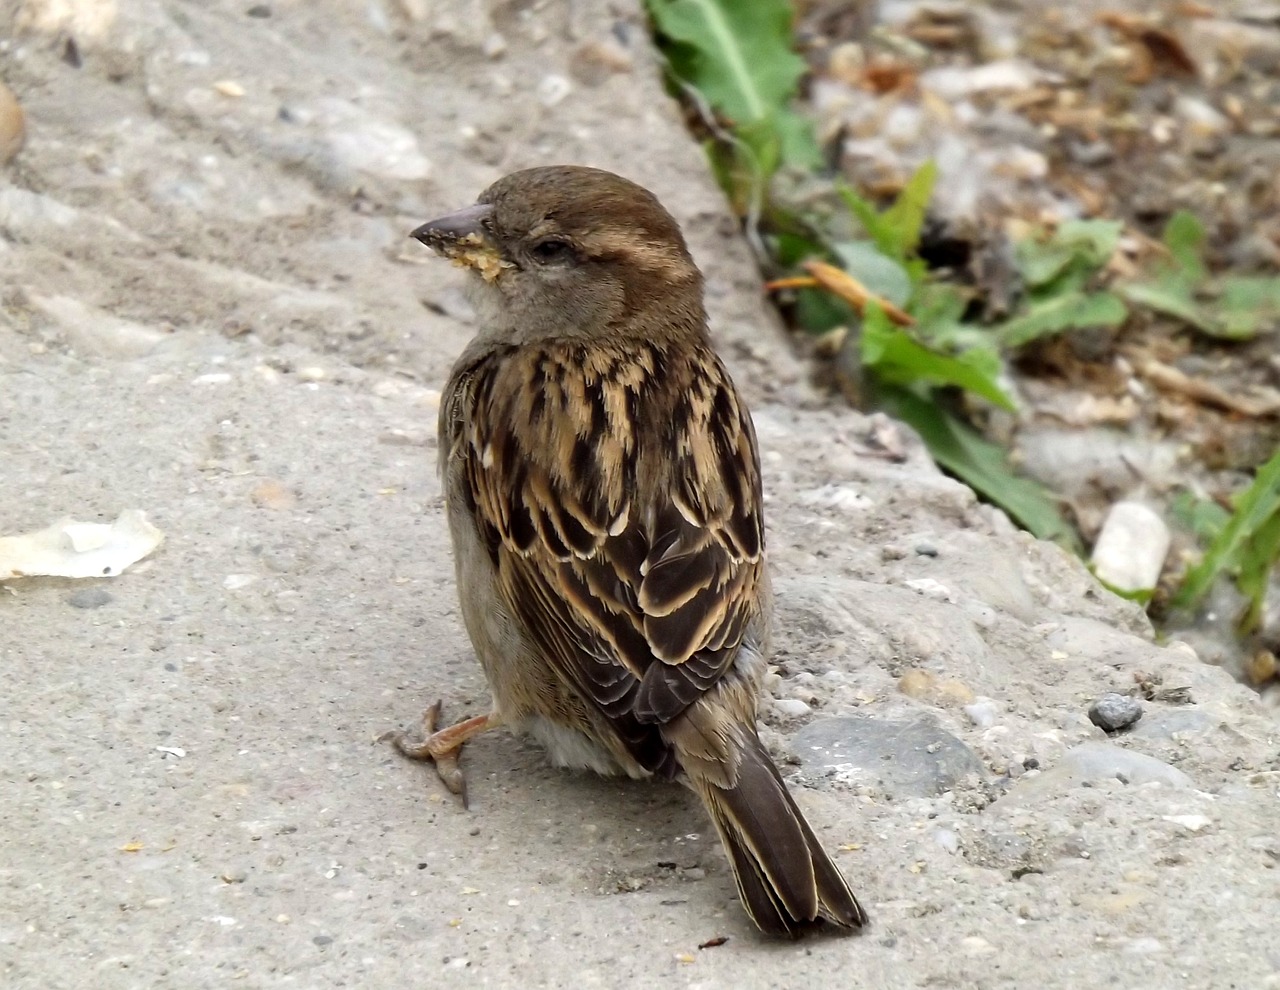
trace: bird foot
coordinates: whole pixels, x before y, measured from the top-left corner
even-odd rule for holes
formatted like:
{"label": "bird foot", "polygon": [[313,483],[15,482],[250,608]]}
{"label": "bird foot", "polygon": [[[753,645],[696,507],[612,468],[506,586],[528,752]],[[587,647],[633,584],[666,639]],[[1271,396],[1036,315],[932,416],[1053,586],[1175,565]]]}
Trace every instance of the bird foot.
{"label": "bird foot", "polygon": [[443,702],[437,701],[423,713],[420,737],[415,737],[406,730],[392,730],[379,737],[378,742],[391,742],[400,753],[411,759],[433,762],[440,778],[450,792],[460,796],[464,809],[469,807],[466,779],[459,764],[461,746],[473,736],[497,724],[497,718],[492,714],[473,717],[443,729],[437,729]]}

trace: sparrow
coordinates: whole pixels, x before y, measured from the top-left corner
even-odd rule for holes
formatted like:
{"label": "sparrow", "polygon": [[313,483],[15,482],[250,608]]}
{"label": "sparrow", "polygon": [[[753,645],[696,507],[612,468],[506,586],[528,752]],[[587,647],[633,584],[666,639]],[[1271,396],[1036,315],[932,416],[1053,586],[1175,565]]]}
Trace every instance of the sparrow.
{"label": "sparrow", "polygon": [[434,760],[447,786],[466,797],[457,751],[474,734],[500,724],[539,740],[554,765],[679,781],[701,798],[722,840],[744,908],[762,932],[791,936],[821,925],[861,928],[867,916],[796,804],[756,732],[757,705],[769,652],[771,600],[766,570],[759,456],[751,416],[709,339],[702,281],[675,220],[648,190],[613,173],[574,165],[515,171],[483,191],[476,204],[423,224],[410,235],[471,272],[468,291],[480,328],[458,359],[441,396],[438,449],[464,623],[493,693],[492,712],[438,730],[439,702],[424,715],[422,739],[403,732],[387,734],[406,756]]}

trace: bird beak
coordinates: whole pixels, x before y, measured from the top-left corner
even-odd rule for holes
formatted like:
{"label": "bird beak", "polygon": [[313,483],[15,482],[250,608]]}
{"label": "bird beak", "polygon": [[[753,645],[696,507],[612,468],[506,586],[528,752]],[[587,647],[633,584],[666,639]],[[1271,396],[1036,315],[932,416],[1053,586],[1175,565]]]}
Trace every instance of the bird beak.
{"label": "bird beak", "polygon": [[457,265],[475,269],[488,281],[493,281],[504,268],[512,267],[489,238],[484,222],[494,213],[490,204],[476,204],[427,222],[413,230],[410,235]]}
{"label": "bird beak", "polygon": [[430,247],[434,248],[472,238],[483,240],[485,233],[483,222],[492,215],[493,207],[487,204],[476,204],[427,222],[413,230],[409,235]]}

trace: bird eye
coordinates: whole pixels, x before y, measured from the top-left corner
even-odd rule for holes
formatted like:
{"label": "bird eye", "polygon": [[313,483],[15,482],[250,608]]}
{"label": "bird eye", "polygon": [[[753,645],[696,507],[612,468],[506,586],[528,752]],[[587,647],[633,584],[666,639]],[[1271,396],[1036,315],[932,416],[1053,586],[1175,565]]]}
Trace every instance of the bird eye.
{"label": "bird eye", "polygon": [[555,239],[547,239],[534,244],[531,250],[533,257],[542,264],[562,263],[571,259],[573,254],[573,249],[566,241]]}

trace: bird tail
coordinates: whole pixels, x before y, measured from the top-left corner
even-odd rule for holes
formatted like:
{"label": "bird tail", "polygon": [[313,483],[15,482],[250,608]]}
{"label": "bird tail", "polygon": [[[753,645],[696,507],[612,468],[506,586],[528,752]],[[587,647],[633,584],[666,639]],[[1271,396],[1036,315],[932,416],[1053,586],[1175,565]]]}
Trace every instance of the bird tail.
{"label": "bird tail", "polygon": [[691,773],[689,781],[711,814],[729,859],[743,905],[757,926],[767,934],[796,936],[821,920],[841,928],[863,927],[868,918],[835,864],[830,859],[786,788],[776,768],[753,730],[742,733],[739,773],[734,787],[723,787],[705,777]]}

